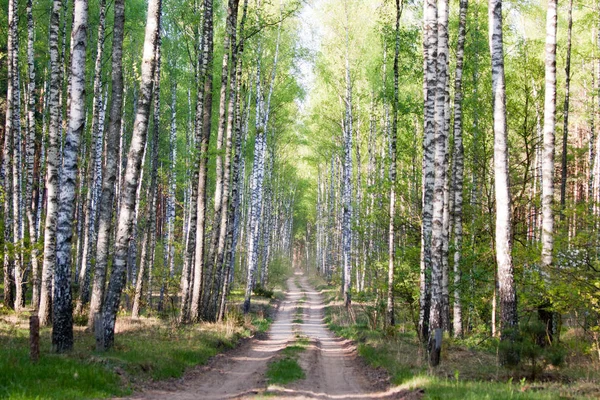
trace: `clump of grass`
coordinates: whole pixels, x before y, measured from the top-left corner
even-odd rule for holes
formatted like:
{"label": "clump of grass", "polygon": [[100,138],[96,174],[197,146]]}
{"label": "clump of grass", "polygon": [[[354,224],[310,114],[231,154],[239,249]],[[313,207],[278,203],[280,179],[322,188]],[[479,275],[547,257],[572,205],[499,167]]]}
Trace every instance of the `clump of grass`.
{"label": "clump of grass", "polygon": [[292,322],[292,323],[297,324],[302,324],[303,322],[304,311],[303,307],[297,307],[296,310],[295,317]]}
{"label": "clump of grass", "polygon": [[305,378],[305,374],[296,359],[286,356],[286,357],[270,363],[267,370],[266,375],[270,384],[286,384],[293,381]]}

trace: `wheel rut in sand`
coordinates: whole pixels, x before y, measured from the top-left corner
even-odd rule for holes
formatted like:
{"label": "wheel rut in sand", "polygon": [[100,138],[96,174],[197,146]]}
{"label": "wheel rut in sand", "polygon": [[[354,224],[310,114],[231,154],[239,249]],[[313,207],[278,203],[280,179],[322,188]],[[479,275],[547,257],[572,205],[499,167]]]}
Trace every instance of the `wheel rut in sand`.
{"label": "wheel rut in sand", "polygon": [[[206,366],[200,366],[190,371],[180,380],[167,386],[135,394],[131,399],[171,399],[176,400],[199,399],[252,399],[265,397],[283,399],[416,399],[420,397],[419,393],[382,388],[382,383],[373,377],[379,375],[357,358],[355,346],[349,341],[336,337],[324,324],[324,305],[322,296],[312,288],[307,278],[299,271],[287,281],[288,287],[285,299],[280,306],[275,319],[265,339],[253,339],[236,349],[216,357]],[[299,336],[308,342],[305,351],[299,353],[298,361],[305,373],[305,378],[282,386],[270,385],[265,375],[269,363],[289,345],[295,343]]]}

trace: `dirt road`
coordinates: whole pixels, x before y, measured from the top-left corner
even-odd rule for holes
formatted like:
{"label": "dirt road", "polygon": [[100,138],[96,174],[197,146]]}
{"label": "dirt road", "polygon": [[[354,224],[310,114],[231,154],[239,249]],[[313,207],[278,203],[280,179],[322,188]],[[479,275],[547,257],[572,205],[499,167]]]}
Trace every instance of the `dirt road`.
{"label": "dirt road", "polygon": [[[188,373],[181,382],[160,390],[152,390],[134,395],[132,399],[252,399],[264,397],[286,399],[373,399],[377,398],[410,399],[418,398],[415,393],[387,389],[381,381],[381,373],[374,371],[357,358],[355,348],[351,342],[338,338],[327,329],[323,321],[323,300],[320,294],[311,287],[306,277],[298,272],[288,280],[288,290],[266,339],[253,339],[237,349],[217,357],[207,366],[198,368]],[[307,338],[309,344],[306,350],[300,354],[299,362],[307,378],[282,386],[269,385],[265,375],[269,361],[288,345],[294,343],[299,334]],[[301,318],[297,315],[297,308],[302,306],[303,314]]]}

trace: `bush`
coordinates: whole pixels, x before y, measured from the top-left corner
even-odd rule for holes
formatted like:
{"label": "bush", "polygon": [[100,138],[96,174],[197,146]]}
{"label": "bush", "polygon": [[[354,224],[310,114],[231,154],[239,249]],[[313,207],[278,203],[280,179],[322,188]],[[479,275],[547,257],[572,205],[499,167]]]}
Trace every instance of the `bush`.
{"label": "bush", "polygon": [[529,370],[531,379],[535,379],[549,364],[558,367],[564,364],[566,352],[564,348],[558,344],[547,346],[540,345],[539,338],[545,334],[545,328],[544,324],[537,320],[521,325],[520,330],[513,341],[505,340],[500,342],[499,347],[499,353],[502,364],[509,367],[514,367],[521,365]]}
{"label": "bush", "polygon": [[269,299],[273,298],[274,293],[273,290],[269,290],[261,286],[256,286],[253,291],[256,296],[259,296],[264,297]]}

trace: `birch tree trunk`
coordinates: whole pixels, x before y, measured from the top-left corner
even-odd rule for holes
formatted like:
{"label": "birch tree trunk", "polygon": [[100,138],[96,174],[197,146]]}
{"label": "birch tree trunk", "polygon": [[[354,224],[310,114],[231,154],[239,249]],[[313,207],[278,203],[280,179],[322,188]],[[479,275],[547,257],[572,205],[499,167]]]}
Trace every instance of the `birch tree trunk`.
{"label": "birch tree trunk", "polygon": [[351,307],[351,301],[352,237],[352,230],[351,226],[352,218],[352,143],[353,127],[352,104],[352,84],[350,71],[349,54],[349,29],[346,25],[345,83],[346,87],[345,108],[345,112],[343,128],[344,138],[343,144],[344,150],[343,177],[343,209],[342,224],[343,282],[342,280],[343,289],[344,303],[345,307]]}
{"label": "birch tree trunk", "polygon": [[194,257],[194,275],[192,295],[190,309],[190,320],[195,323],[200,319],[204,265],[204,248],[206,217],[206,188],[207,178],[208,148],[210,140],[212,107],[212,75],[213,53],[213,0],[204,0],[204,18],[202,46],[202,61],[200,69],[201,83],[198,89],[198,98],[196,114],[196,124],[197,136],[201,135],[200,140],[197,193],[196,202],[196,215]]}
{"label": "birch tree trunk", "polygon": [[556,95],[556,56],[557,4],[556,0],[549,0],[547,8],[546,42],[545,57],[545,87],[544,120],[543,150],[542,161],[542,270],[545,274],[552,263],[552,254],[554,243],[553,235],[554,223],[553,207],[554,189],[554,169],[555,135]]}
{"label": "birch tree trunk", "polygon": [[102,188],[99,206],[97,242],[96,249],[96,260],[93,283],[93,287],[88,320],[88,327],[92,327],[96,315],[102,308],[108,260],[113,212],[113,205],[115,194],[115,185],[117,177],[119,157],[119,137],[121,136],[123,99],[123,80],[122,61],[125,12],[124,0],[114,0],[114,17],[111,74],[112,85],[111,102],[104,154],[105,163],[102,178]]}
{"label": "birch tree trunk", "polygon": [[[231,158],[232,139],[236,83],[236,55],[234,50],[236,38],[237,14],[239,0],[229,0],[228,5],[226,30],[223,41],[224,50],[222,67],[217,141],[216,174],[216,187],[214,197],[214,218],[212,235],[207,264],[207,269],[209,273],[205,295],[208,316],[210,320],[216,319],[216,307],[220,285],[223,258],[227,225],[227,217],[229,193],[229,170]],[[224,159],[221,155],[225,135],[225,140]],[[227,98],[227,92],[229,92],[229,102]]]}
{"label": "birch tree trunk", "polygon": [[[517,305],[512,258],[512,232],[511,199],[509,187],[507,126],[503,44],[502,21],[502,0],[489,0],[489,36],[492,66],[493,121],[494,137],[494,182],[496,206],[496,221],[495,234],[496,258],[498,269],[498,289],[501,313],[501,341],[514,341],[516,337],[517,323]],[[511,358],[518,358],[517,353],[503,355],[503,363],[515,361]]]}
{"label": "birch tree trunk", "polygon": [[240,41],[236,46],[234,41],[233,51],[236,56],[236,67],[235,71],[236,77],[235,81],[236,89],[231,91],[231,96],[235,96],[234,127],[233,125],[235,140],[235,152],[233,162],[231,168],[231,199],[229,206],[227,228],[226,246],[229,245],[223,266],[225,270],[221,293],[220,304],[217,316],[217,321],[222,321],[225,315],[226,299],[229,289],[229,283],[232,279],[234,270],[236,252],[239,234],[240,214],[240,191],[242,190],[243,176],[243,169],[241,165],[243,157],[243,147],[245,136],[245,130],[242,126],[241,104],[242,57],[244,49],[244,31],[247,15],[248,0],[244,0],[242,16],[239,31]]}
{"label": "birch tree trunk", "polygon": [[[9,0],[8,7],[7,70],[7,81],[6,116],[5,122],[3,164],[4,180],[4,232],[4,302],[7,307],[19,311],[22,294],[19,277],[20,271],[19,261],[16,256],[10,257],[9,243],[15,245],[18,241],[18,208],[14,207],[14,199],[18,199],[18,176],[14,173],[19,171],[16,153],[17,149],[14,142],[18,131],[19,117],[18,113],[19,99],[16,93],[19,89],[17,76],[18,72],[18,38],[17,34],[18,26],[18,13],[16,0]],[[16,255],[17,251],[12,251]]]}
{"label": "birch tree trunk", "polygon": [[125,278],[128,243],[132,228],[132,220],[136,199],[136,191],[140,174],[142,157],[146,141],[156,61],[155,55],[160,31],[161,0],[149,0],[143,56],[140,95],[130,149],[127,160],[127,164],[117,227],[117,233],[113,263],[113,269],[102,311],[102,332],[97,332],[98,348],[107,349],[113,346],[115,322]]}
{"label": "birch tree trunk", "polygon": [[36,222],[37,205],[36,198],[34,191],[34,181],[36,138],[35,91],[34,37],[34,24],[32,10],[32,0],[27,0],[27,16],[28,36],[27,53],[28,75],[27,97],[28,101],[27,124],[27,178],[26,201],[26,210],[31,248],[32,290],[32,307],[37,310],[39,299],[39,274],[38,251],[37,247],[38,233]]}
{"label": "birch tree trunk", "polygon": [[464,152],[464,148],[462,136],[462,104],[463,96],[462,83],[465,37],[466,37],[466,21],[468,5],[468,0],[460,0],[459,13],[459,24],[454,85],[454,123],[453,127],[454,145],[452,161],[453,185],[452,189],[454,193],[454,284],[453,319],[453,332],[455,337],[461,337],[463,333],[462,324],[462,317],[461,294],[460,288],[461,284],[461,267],[463,225],[462,221],[463,209]]}
{"label": "birch tree trunk", "polygon": [[564,220],[564,212],[566,201],[567,173],[568,138],[569,130],[569,110],[570,88],[571,74],[570,70],[571,60],[571,52],[572,42],[571,38],[573,21],[572,16],[572,9],[573,1],[569,0],[568,23],[567,46],[566,54],[565,77],[565,96],[563,110],[563,131],[562,144],[561,167],[561,180],[560,197],[561,211],[560,216],[561,220]]}
{"label": "birch tree trunk", "polygon": [[[554,242],[554,214],[553,210],[554,198],[554,167],[555,145],[556,103],[556,50],[557,28],[557,0],[549,0],[547,7],[546,44],[545,55],[545,89],[543,146],[542,155],[542,252],[541,257],[542,276],[547,280],[552,261]],[[549,301],[545,301],[537,308],[540,319],[546,326],[546,335],[543,335],[542,342],[552,341],[552,312],[546,308],[550,305]]]}
{"label": "birch tree trunk", "polygon": [[177,83],[172,84],[171,121],[171,128],[169,140],[169,164],[168,187],[167,214],[167,219],[166,252],[168,256],[169,277],[173,278],[175,271],[174,246],[174,226],[176,215],[176,210],[175,206],[176,198],[176,181],[175,177],[177,138],[177,123],[176,119],[177,93]]}
{"label": "birch tree trunk", "polygon": [[280,20],[272,70],[270,80],[269,91],[265,102],[264,95],[262,91],[261,78],[261,64],[260,59],[261,51],[259,42],[257,66],[256,86],[257,90],[256,95],[256,134],[252,175],[250,200],[248,241],[247,242],[247,278],[245,292],[245,297],[243,307],[244,314],[248,313],[250,309],[251,294],[254,287],[258,263],[259,239],[259,235],[261,227],[261,212],[263,201],[263,189],[265,170],[265,159],[267,144],[267,133],[270,110],[270,104],[272,96],[277,68],[281,30],[281,20]]}
{"label": "birch tree trunk", "polygon": [[54,275],[54,268],[56,261],[56,236],[58,205],[58,175],[60,158],[59,153],[59,143],[61,131],[61,113],[59,105],[59,98],[62,85],[62,68],[59,61],[58,39],[60,16],[62,5],[62,0],[54,0],[50,18],[50,37],[49,41],[50,61],[50,78],[48,100],[48,106],[50,118],[48,132],[48,145],[46,161],[46,192],[47,200],[44,233],[44,256],[42,270],[42,277],[38,315],[42,326],[49,324],[51,319],[52,303],[52,290]]}
{"label": "birch tree trunk", "polygon": [[449,9],[447,0],[443,0],[438,3],[438,31],[437,74],[437,86],[435,104],[435,140],[434,177],[432,228],[431,255],[432,261],[431,284],[431,303],[429,325],[429,362],[431,366],[437,366],[440,361],[443,320],[442,314],[443,310],[442,285],[443,273],[443,222],[444,200],[444,189],[446,181],[446,172],[445,165],[447,136],[445,112],[448,47],[448,17]]}
{"label": "birch tree trunk", "polygon": [[396,151],[398,123],[398,97],[399,93],[398,82],[399,75],[398,66],[400,43],[399,33],[400,27],[401,10],[400,0],[396,0],[395,44],[394,67],[394,84],[392,126],[390,138],[390,168],[389,172],[390,180],[390,196],[388,238],[388,282],[387,305],[387,322],[389,326],[395,325],[393,288],[394,284],[395,243],[395,229],[394,224],[396,195],[395,191],[396,177]]}
{"label": "birch tree trunk", "polygon": [[435,125],[436,64],[437,56],[437,6],[435,0],[427,0],[424,4],[424,74],[424,129],[423,152],[423,186],[421,242],[420,286],[419,309],[419,319],[418,326],[419,336],[422,342],[426,343],[429,337],[430,301],[431,248],[432,226],[434,173]]}
{"label": "birch tree trunk", "polygon": [[89,294],[90,277],[92,265],[91,260],[96,237],[96,226],[97,204],[98,200],[96,197],[97,188],[101,186],[101,166],[103,142],[103,127],[100,120],[100,115],[103,111],[102,90],[102,62],[104,45],[106,0],[100,0],[100,10],[98,30],[98,40],[94,74],[92,121],[92,129],[91,129],[93,141],[90,174],[88,191],[86,200],[87,206],[87,211],[85,221],[85,229],[81,267],[78,278],[79,286],[79,294],[76,309],[77,314],[81,313],[83,306],[87,304],[89,300]]}
{"label": "birch tree trunk", "polygon": [[71,254],[77,173],[77,163],[81,138],[85,125],[85,76],[88,18],[88,5],[87,0],[75,0],[74,7],[74,19],[71,40],[72,47],[71,68],[70,103],[69,124],[64,148],[62,174],[60,182],[60,194],[58,216],[56,259],[56,267],[54,277],[54,288],[52,344],[54,349],[59,353],[71,350],[73,346],[73,323],[71,281]]}

